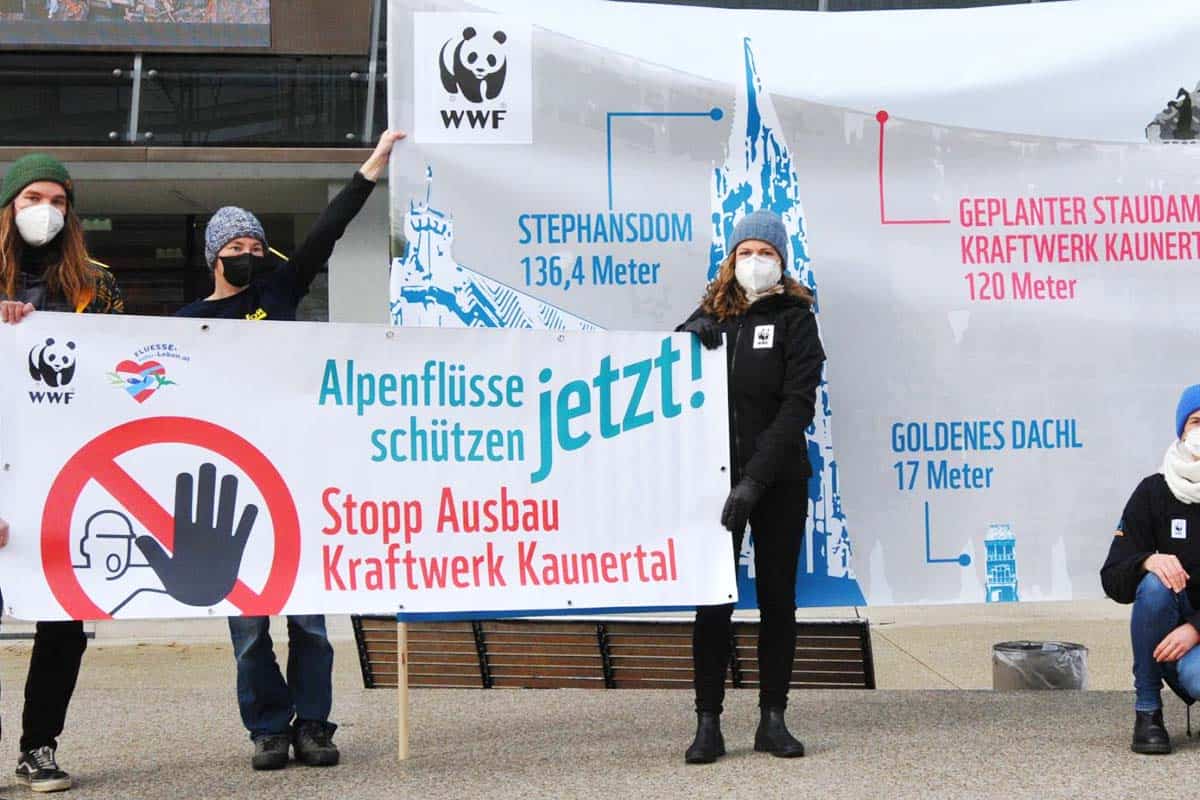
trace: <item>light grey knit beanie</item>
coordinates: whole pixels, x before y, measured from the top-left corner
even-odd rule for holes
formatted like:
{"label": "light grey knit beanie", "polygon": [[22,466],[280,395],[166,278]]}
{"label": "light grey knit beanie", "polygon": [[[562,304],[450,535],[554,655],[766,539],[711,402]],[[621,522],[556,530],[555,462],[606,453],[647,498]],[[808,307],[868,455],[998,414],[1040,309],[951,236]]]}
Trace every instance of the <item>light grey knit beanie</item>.
{"label": "light grey knit beanie", "polygon": [[765,241],[773,246],[781,258],[785,271],[788,263],[787,232],[781,217],[773,212],[764,209],[760,209],[742,218],[734,228],[731,244],[728,252],[733,253],[741,242],[751,239]]}
{"label": "light grey knit beanie", "polygon": [[227,206],[217,210],[207,224],[205,235],[205,255],[207,264],[211,271],[215,266],[215,262],[221,249],[232,240],[243,237],[248,237],[260,240],[266,248],[267,240],[263,227],[255,215],[241,207]]}

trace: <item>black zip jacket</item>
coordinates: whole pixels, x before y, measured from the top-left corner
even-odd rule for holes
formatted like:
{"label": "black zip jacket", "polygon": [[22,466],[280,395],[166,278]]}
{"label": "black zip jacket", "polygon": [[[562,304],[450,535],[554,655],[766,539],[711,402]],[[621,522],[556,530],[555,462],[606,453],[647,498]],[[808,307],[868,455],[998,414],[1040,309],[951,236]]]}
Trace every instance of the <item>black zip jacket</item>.
{"label": "black zip jacket", "polygon": [[376,184],[357,171],[348,185],[336,195],[319,217],[307,237],[286,262],[280,261],[271,273],[254,281],[245,289],[229,297],[217,300],[199,299],[181,308],[175,316],[204,318],[294,320],[297,308],[318,272],[332,254],[335,245],[365,203]]}
{"label": "black zip jacket", "polygon": [[[744,314],[718,322],[725,335],[728,375],[731,477],[734,484],[745,474],[766,486],[801,483],[811,476],[805,432],[812,423],[815,411],[815,395],[825,359],[814,316],[807,301],[793,295],[779,294],[763,298],[751,305]],[[684,323],[705,315],[699,308]]]}
{"label": "black zip jacket", "polygon": [[[1127,503],[1100,574],[1105,593],[1115,601],[1126,604],[1134,602],[1138,585],[1147,572],[1142,565],[1148,557],[1156,553],[1176,555],[1190,577],[1186,591],[1193,608],[1200,609],[1200,504],[1186,504],[1175,498],[1161,474],[1154,474],[1141,481]],[[1200,630],[1200,610],[1187,620]]]}
{"label": "black zip jacket", "polygon": [[[61,259],[63,234],[60,233],[53,241],[41,247],[22,246],[20,257],[20,268],[16,277],[16,295],[11,299],[32,304],[37,310],[62,312],[101,313],[124,313],[123,297],[114,277],[107,268],[94,261],[89,261],[94,281],[92,293],[75,305],[59,293],[51,292],[46,280],[47,268]],[[4,294],[0,291],[0,299],[9,299]]]}

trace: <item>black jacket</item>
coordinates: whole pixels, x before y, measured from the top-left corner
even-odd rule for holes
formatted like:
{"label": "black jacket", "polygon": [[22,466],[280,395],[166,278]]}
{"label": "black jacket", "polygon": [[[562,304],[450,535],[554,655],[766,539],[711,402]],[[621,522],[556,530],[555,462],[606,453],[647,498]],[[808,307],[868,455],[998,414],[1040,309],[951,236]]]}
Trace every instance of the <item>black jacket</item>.
{"label": "black jacket", "polygon": [[[241,292],[219,300],[199,299],[181,308],[175,316],[207,318],[295,320],[297,308],[320,269],[328,260],[337,242],[368,199],[376,184],[356,172],[350,182],[326,207],[303,242],[286,262],[278,260],[275,269],[263,278],[257,279]],[[271,253],[268,259],[276,259]]]}
{"label": "black jacket", "polygon": [[[1200,504],[1186,504],[1174,497],[1161,473],[1143,479],[1128,500],[1100,574],[1105,593],[1119,603],[1134,603],[1138,585],[1147,572],[1141,567],[1147,558],[1156,553],[1176,555],[1190,576],[1187,592],[1193,608],[1200,609]],[[1200,610],[1188,621],[1200,629]]]}
{"label": "black jacket", "polygon": [[22,246],[20,257],[20,268],[17,274],[15,298],[8,298],[0,291],[0,299],[11,299],[32,304],[37,310],[63,312],[102,313],[124,313],[123,297],[114,277],[108,269],[97,262],[91,260],[89,266],[93,273],[93,288],[90,294],[78,303],[73,303],[59,293],[50,291],[46,278],[47,268],[62,258],[62,233],[52,241],[41,247]]}
{"label": "black jacket", "polygon": [[[718,322],[725,334],[728,374],[731,477],[735,484],[744,474],[765,485],[804,483],[811,475],[805,433],[814,419],[816,389],[820,382],[825,358],[814,316],[806,300],[788,294],[767,296],[751,305],[745,314]],[[706,314],[699,308],[688,318],[688,322]]]}

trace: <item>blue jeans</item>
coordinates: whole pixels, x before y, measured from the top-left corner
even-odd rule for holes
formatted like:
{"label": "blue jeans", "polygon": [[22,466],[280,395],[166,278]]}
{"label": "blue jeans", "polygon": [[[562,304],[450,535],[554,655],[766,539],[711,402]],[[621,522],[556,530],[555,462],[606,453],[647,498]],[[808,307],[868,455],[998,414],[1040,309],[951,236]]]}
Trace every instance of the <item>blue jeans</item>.
{"label": "blue jeans", "polygon": [[333,649],[327,637],[324,615],[298,615],[287,617],[288,643],[287,682],[283,678],[276,660],[269,631],[270,617],[229,617],[229,624],[237,667],[237,692],[240,714],[252,740],[270,735],[287,734],[293,720],[327,722],[332,707],[332,679]]}
{"label": "blue jeans", "polygon": [[1189,705],[1200,696],[1200,646],[1195,647],[1176,662],[1158,663],[1153,656],[1154,650],[1165,637],[1194,613],[1186,592],[1175,593],[1165,586],[1158,576],[1148,572],[1139,584],[1131,616],[1131,630],[1136,711],[1153,711],[1161,708],[1161,686],[1163,681]]}

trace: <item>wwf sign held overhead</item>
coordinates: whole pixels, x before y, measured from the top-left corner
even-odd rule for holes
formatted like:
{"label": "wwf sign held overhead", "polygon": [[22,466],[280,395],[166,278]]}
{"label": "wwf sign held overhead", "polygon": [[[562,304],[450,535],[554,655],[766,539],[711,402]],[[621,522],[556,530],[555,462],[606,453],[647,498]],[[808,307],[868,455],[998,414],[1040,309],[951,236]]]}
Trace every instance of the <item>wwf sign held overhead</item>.
{"label": "wwf sign held overhead", "polygon": [[429,13],[415,13],[414,67],[413,72],[415,106],[414,137],[419,141],[430,143],[530,143],[532,139],[532,99],[531,30],[529,23],[498,15],[482,13]]}

